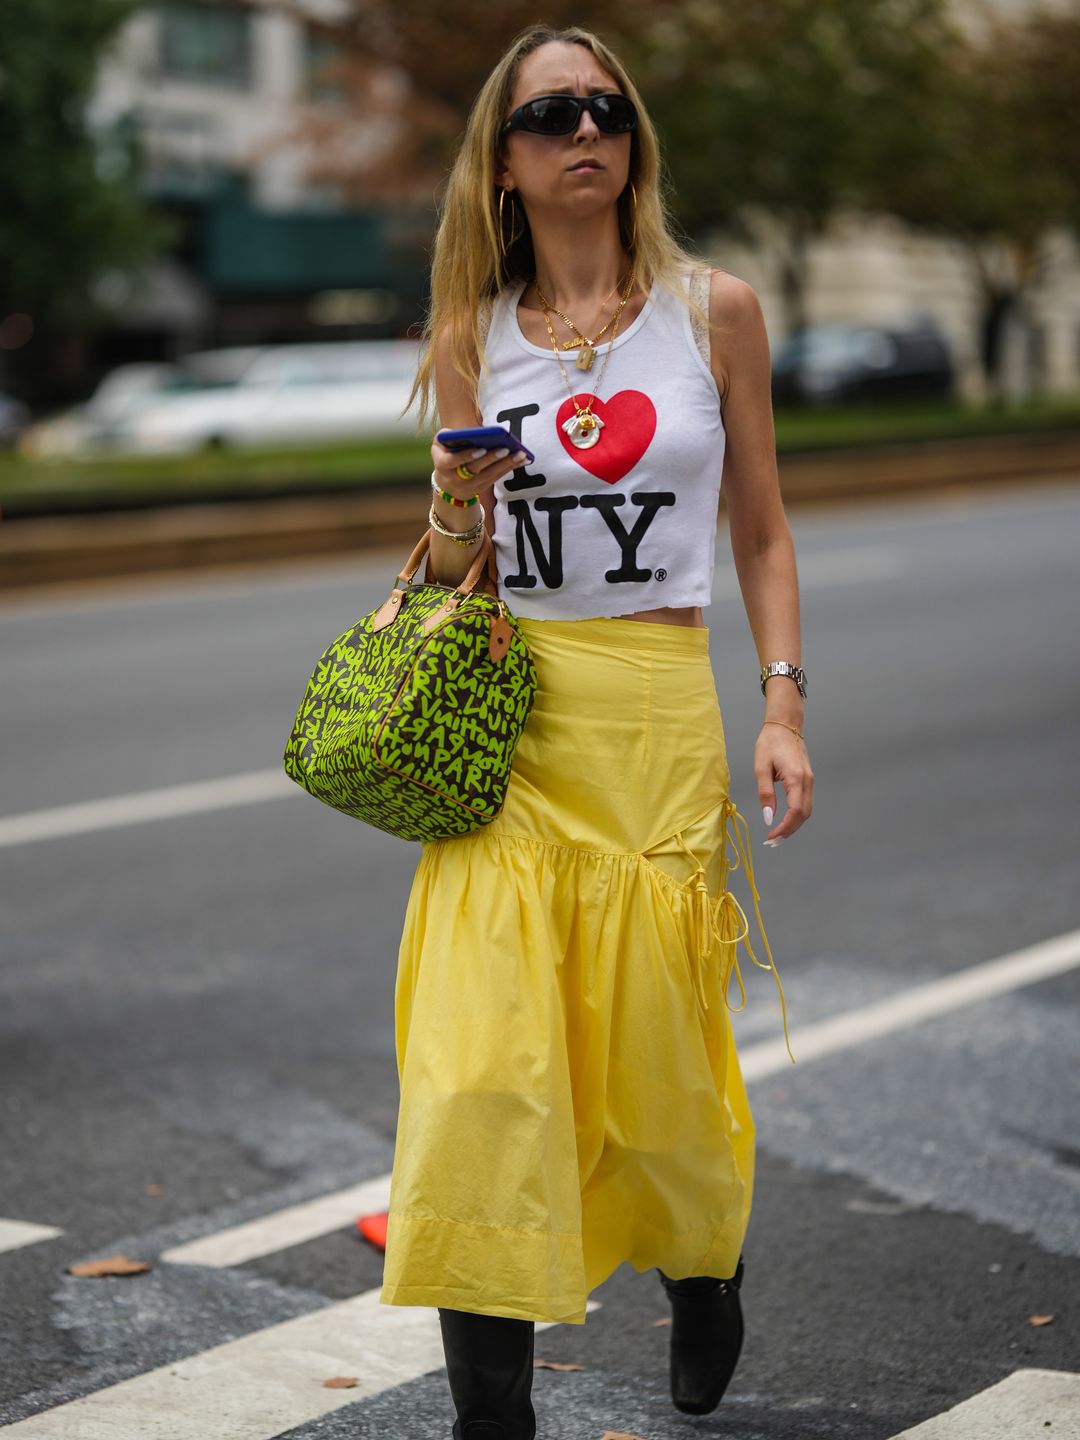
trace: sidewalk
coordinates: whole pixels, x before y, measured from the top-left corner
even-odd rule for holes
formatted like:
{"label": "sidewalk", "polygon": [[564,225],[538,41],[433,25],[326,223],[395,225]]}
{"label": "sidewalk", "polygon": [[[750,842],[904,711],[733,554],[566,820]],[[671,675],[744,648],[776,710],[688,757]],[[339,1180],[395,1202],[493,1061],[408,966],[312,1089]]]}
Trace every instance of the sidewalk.
{"label": "sidewalk", "polygon": [[[183,504],[135,510],[28,519],[5,517],[0,525],[0,590],[155,571],[253,563],[414,544],[424,528],[429,492],[426,478],[377,490],[329,496]],[[969,438],[784,455],[778,461],[785,507],[1006,484],[1080,480],[1080,430],[1018,436]]]}

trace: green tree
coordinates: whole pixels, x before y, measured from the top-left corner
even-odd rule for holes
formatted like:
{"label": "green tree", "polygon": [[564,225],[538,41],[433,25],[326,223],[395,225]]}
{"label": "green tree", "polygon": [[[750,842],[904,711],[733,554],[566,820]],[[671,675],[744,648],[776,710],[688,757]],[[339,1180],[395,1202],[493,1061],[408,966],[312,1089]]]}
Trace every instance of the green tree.
{"label": "green tree", "polygon": [[1030,293],[1041,277],[1048,234],[1054,227],[1075,235],[1080,228],[1080,130],[1075,121],[1075,87],[1080,68],[1080,12],[1070,10],[1038,8],[1007,17],[987,12],[978,33],[953,55],[949,86],[935,106],[935,148],[928,163],[905,168],[879,191],[878,202],[918,225],[959,241],[968,251],[981,294],[981,358],[991,393],[1004,394],[1001,339],[1006,319],[1015,314],[1030,326]]}
{"label": "green tree", "polygon": [[0,7],[0,320],[14,312],[31,316],[32,338],[18,350],[0,352],[20,391],[32,392],[44,382],[57,338],[92,325],[101,312],[93,296],[93,281],[105,268],[137,269],[173,235],[171,224],[150,212],[136,194],[132,147],[101,147],[86,127],[86,108],[104,48],[142,0],[4,0]]}
{"label": "green tree", "polygon": [[746,4],[700,3],[663,11],[651,38],[649,99],[660,126],[683,221],[692,230],[720,228],[776,253],[788,330],[804,324],[809,245],[840,207],[858,210],[877,197],[884,179],[915,165],[926,164],[934,149],[933,112],[947,81],[947,57],[955,41],[942,0],[749,0]]}

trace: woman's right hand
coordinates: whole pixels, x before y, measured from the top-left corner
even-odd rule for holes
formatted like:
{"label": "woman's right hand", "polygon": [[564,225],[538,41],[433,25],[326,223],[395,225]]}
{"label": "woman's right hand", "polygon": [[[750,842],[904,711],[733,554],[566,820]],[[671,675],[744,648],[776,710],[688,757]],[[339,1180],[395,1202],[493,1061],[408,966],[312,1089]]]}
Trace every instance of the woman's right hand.
{"label": "woman's right hand", "polygon": [[[462,451],[448,449],[435,440],[430,448],[436,478],[444,490],[463,501],[492,487],[496,481],[510,473],[525,460],[524,452],[506,449]],[[471,472],[473,479],[466,480],[457,474],[456,467],[462,463]]]}

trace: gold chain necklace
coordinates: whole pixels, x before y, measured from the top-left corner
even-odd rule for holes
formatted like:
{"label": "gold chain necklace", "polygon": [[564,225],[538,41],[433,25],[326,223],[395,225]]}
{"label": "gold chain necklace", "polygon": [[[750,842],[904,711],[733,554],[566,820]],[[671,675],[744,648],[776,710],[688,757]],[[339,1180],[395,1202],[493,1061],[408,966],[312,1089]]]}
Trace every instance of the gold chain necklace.
{"label": "gold chain necklace", "polygon": [[[582,346],[576,358],[576,368],[583,371],[590,370],[594,362],[598,342],[614,322],[618,313],[609,319],[598,333],[591,338],[572,320],[547,300],[539,286],[538,281],[534,279],[534,287],[542,306],[550,309],[575,333],[575,337],[562,343],[561,349],[566,350],[578,345]],[[601,310],[613,294],[620,289],[623,282],[619,279],[601,303]]]}
{"label": "gold chain necklace", "polygon": [[545,322],[556,358],[574,406],[575,414],[567,419],[561,427],[576,448],[590,448],[598,443],[605,422],[592,413],[592,407],[596,400],[601,381],[613,348],[621,316],[634,284],[634,275],[631,269],[618,307],[613,318],[614,328],[592,394],[584,407],[579,405],[561,356],[550,320],[549,309],[545,303],[543,307]]}

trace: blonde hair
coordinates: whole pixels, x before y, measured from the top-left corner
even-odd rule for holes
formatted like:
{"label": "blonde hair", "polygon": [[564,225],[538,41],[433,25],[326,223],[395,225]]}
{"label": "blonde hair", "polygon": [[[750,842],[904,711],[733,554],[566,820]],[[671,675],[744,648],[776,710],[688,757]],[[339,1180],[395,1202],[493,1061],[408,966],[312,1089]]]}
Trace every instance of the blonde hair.
{"label": "blonde hair", "polygon": [[638,124],[632,133],[628,182],[617,202],[620,237],[635,266],[639,283],[656,282],[685,301],[701,319],[701,309],[688,299],[680,275],[705,263],[676,238],[666,195],[667,186],[657,135],[633,80],[611,50],[591,32],[581,27],[556,28],[534,23],[517,36],[491,72],[471,108],[464,135],[449,176],[434,243],[429,298],[422,335],[421,359],[403,414],[420,395],[417,431],[422,431],[427,414],[436,414],[434,391],[435,338],[447,327],[451,363],[475,396],[479,365],[487,369],[479,317],[480,307],[512,280],[531,279],[534,273],[533,248],[527,218],[511,194],[504,199],[514,223],[502,231],[508,252],[504,257],[500,240],[499,199],[503,192],[494,179],[501,130],[523,58],[551,42],[575,43],[588,48],[638,110]]}

